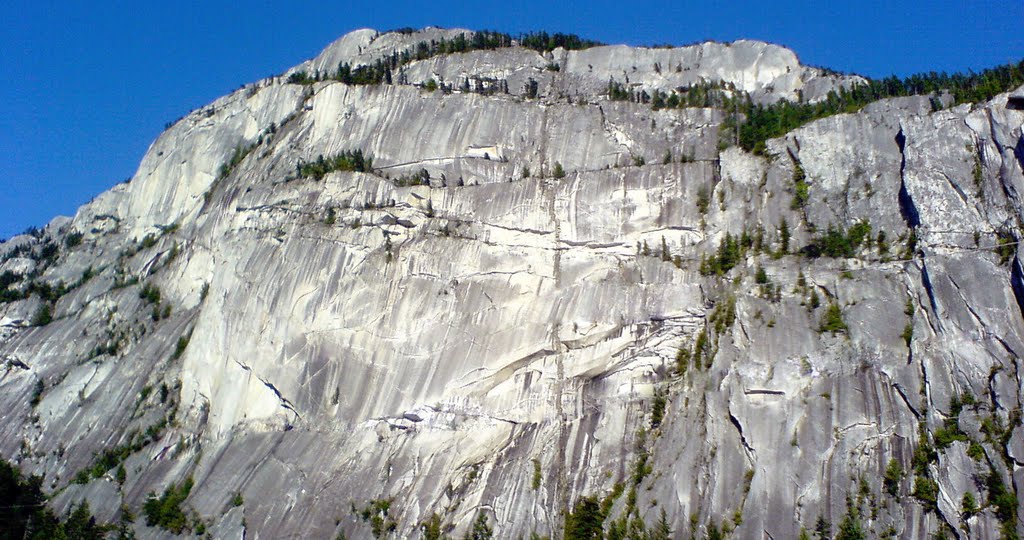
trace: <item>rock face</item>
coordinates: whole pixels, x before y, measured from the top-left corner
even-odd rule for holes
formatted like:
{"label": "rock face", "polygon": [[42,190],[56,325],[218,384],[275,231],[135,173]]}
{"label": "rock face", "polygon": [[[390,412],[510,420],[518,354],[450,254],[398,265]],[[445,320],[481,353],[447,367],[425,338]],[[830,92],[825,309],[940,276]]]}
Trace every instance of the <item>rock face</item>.
{"label": "rock face", "polygon": [[[284,75],[246,86],[175,123],[152,144],[134,178],[39,232],[3,243],[0,271],[71,289],[1,304],[0,454],[44,479],[59,512],[86,498],[100,520],[113,522],[171,484],[195,480],[183,507],[193,527],[219,538],[420,536],[432,514],[450,535],[461,537],[482,514],[500,539],[563,534],[566,512],[590,496],[607,505],[606,530],[622,520],[667,523],[681,538],[731,530],[735,538],[793,538],[823,520],[858,524],[871,537],[922,538],[942,530],[959,538],[994,538],[1013,529],[1020,507],[991,505],[994,481],[1012,495],[1024,479],[1019,355],[1024,351],[1024,268],[1016,255],[1024,182],[1023,111],[1006,109],[1007,96],[932,113],[927,98],[899,98],[814,122],[768,143],[767,158],[719,146],[723,112],[702,108],[661,110],[605,97],[609,79],[649,92],[714,80],[763,100],[822,98],[828,91],[857,81],[802,66],[786,48],[748,41],[667,49],[608,47],[541,53],[517,47],[436,56],[407,64],[393,85],[289,84],[287,75],[364,64],[423,42],[469,31],[427,29],[409,34],[355,31]],[[796,254],[832,225],[844,228],[869,221],[871,234],[849,259]],[[373,169],[302,176],[301,164],[355,149],[373,157]],[[721,276],[699,271],[727,235],[750,247]],[[504,80],[509,93],[459,92],[462,81]],[[143,539],[170,535],[140,515],[133,528]],[[794,206],[794,177],[803,173],[810,197]],[[847,330],[822,331],[834,305]],[[451,93],[418,88],[429,79],[454,87]],[[979,500],[979,512],[962,513],[965,492]],[[53,322],[29,325],[51,303]]]}

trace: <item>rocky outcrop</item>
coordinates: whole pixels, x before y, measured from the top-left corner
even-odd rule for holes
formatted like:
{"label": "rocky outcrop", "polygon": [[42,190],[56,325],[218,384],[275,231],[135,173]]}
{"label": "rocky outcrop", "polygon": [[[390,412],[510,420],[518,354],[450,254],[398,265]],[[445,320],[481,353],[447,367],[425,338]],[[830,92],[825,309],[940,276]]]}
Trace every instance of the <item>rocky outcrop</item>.
{"label": "rocky outcrop", "polygon": [[[1021,478],[1019,351],[1024,347],[1017,257],[1022,112],[1005,108],[1005,98],[933,112],[926,98],[898,98],[814,122],[770,142],[764,157],[719,145],[722,111],[700,108],[661,110],[604,97],[610,79],[653,92],[706,80],[727,83],[761,100],[810,99],[853,81],[799,65],[794,53],[773,45],[746,41],[666,49],[607,47],[543,53],[516,47],[437,56],[407,64],[393,85],[289,84],[286,75],[251,84],[180,120],[153,143],[135,176],[34,237],[18,237],[0,246],[4,270],[67,290],[3,304],[0,453],[43,478],[59,511],[84,498],[101,520],[115,521],[155,492],[191,477],[195,484],[184,506],[192,524],[216,537],[375,537],[376,533],[415,538],[433,514],[458,537],[483,513],[499,538],[561,534],[565,512],[589,495],[608,502],[607,528],[626,515],[654,524],[662,512],[674,532],[700,536],[727,527],[737,538],[795,538],[822,518],[836,524],[853,517],[874,537],[920,538],[946,528],[959,538],[996,538],[1009,519],[989,500],[995,480],[1013,494]],[[342,61],[355,65],[463,31],[427,29],[409,35],[354,31],[289,73],[333,70]],[[860,221],[872,227],[851,258],[800,255],[831,226],[845,230]],[[304,176],[303,165],[356,149],[373,158],[372,168]],[[706,272],[726,234],[746,247],[733,267]],[[461,92],[461,80],[506,80],[509,93]],[[167,535],[140,515],[133,528],[141,538]],[[798,169],[808,187],[806,204],[792,204]],[[416,87],[428,79],[454,84],[451,94]],[[961,512],[966,491],[983,503],[972,516]],[[44,305],[52,305],[52,323],[30,326]],[[833,305],[847,330],[827,331]],[[530,78],[539,84],[536,99],[524,96]]]}

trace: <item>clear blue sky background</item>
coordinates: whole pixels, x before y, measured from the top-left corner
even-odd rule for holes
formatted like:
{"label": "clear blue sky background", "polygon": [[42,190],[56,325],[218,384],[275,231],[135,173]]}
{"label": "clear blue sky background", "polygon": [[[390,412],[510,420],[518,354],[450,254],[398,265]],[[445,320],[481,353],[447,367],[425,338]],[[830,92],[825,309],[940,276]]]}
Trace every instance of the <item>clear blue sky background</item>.
{"label": "clear blue sky background", "polygon": [[6,238],[32,225],[43,225],[57,214],[72,215],[78,206],[132,174],[149,144],[168,122],[248,82],[280,72],[312,56],[338,36],[359,27],[385,29],[431,25],[515,32],[533,30],[570,32],[609,43],[644,44],[684,44],[707,39],[727,41],[748,37],[782,44],[794,49],[804,63],[877,77],[928,71],[979,69],[1024,58],[1024,0],[900,2],[894,1],[804,2],[777,0],[770,2],[632,2],[521,1],[448,3],[435,0],[376,2],[316,2],[317,6],[303,6],[296,2],[251,2],[242,9],[237,2],[60,2],[11,0],[0,2],[0,196],[0,238]]}

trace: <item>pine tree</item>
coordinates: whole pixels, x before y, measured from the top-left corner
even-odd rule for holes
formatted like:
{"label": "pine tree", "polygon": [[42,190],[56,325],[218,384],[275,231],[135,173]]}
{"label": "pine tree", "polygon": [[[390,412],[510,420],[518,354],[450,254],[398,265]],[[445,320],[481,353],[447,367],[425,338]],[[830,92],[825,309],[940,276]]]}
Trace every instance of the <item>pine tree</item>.
{"label": "pine tree", "polygon": [[962,512],[965,518],[969,518],[978,512],[978,508],[976,500],[974,496],[971,492],[968,491],[964,493],[962,500]]}
{"label": "pine tree", "polygon": [[842,317],[841,307],[836,303],[832,302],[828,307],[822,317],[819,332],[829,332],[833,334],[845,332],[849,329]]}
{"label": "pine tree", "polygon": [[723,536],[719,529],[717,525],[713,521],[709,523],[706,536],[707,540],[722,540]]}
{"label": "pine tree", "polygon": [[654,529],[647,538],[650,540],[671,540],[673,537],[671,528],[668,522],[665,510],[662,508],[660,512],[660,517]]}
{"label": "pine tree", "polygon": [[864,540],[866,536],[862,525],[860,521],[859,513],[857,509],[851,507],[840,524],[839,532],[835,540]]}
{"label": "pine tree", "polygon": [[891,458],[883,476],[883,483],[887,493],[892,496],[897,497],[899,494],[899,487],[904,474],[903,468],[895,458]]}
{"label": "pine tree", "polygon": [[424,540],[440,540],[443,538],[442,531],[442,522],[440,517],[434,512],[429,519],[421,524],[421,528],[423,532],[423,536]]}
{"label": "pine tree", "polygon": [[104,536],[101,529],[97,524],[95,519],[91,514],[88,502],[84,501],[73,511],[64,525],[65,532],[68,539],[79,539],[83,540],[100,539]]}
{"label": "pine tree", "polygon": [[779,229],[780,239],[779,256],[789,253],[790,232],[787,220],[783,217]]}
{"label": "pine tree", "polygon": [[465,535],[465,540],[488,540],[492,538],[493,534],[493,529],[489,526],[486,514],[481,511],[474,522],[472,529]]}
{"label": "pine tree", "polygon": [[566,515],[564,536],[564,540],[594,540],[602,538],[602,527],[604,519],[599,502],[596,497],[582,497],[576,503],[572,511]]}
{"label": "pine tree", "polygon": [[815,525],[815,533],[818,539],[819,540],[831,540],[831,531],[832,527],[830,522],[823,516],[819,515]]}
{"label": "pine tree", "polygon": [[769,283],[769,279],[766,271],[762,265],[758,265],[755,274],[755,279],[756,283],[764,285]]}

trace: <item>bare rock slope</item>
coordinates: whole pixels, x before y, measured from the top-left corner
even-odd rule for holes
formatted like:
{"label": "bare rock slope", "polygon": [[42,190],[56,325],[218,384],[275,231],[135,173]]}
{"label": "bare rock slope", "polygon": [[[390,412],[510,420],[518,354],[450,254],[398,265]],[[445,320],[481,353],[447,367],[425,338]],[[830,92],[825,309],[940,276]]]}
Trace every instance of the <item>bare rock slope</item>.
{"label": "bare rock slope", "polygon": [[[1005,98],[932,112],[927,98],[896,98],[809,124],[769,143],[764,157],[719,143],[725,113],[711,108],[662,109],[607,98],[609,79],[649,93],[711,82],[765,102],[815,99],[857,80],[802,66],[791,50],[751,41],[661,49],[615,46],[541,53],[520,46],[440,55],[404,64],[391,85],[295,84],[291,75],[369,64],[432,39],[452,39],[469,31],[427,29],[411,33],[352,32],[284,75],[251,84],[178,121],[153,143],[133,178],[37,233],[0,244],[15,289],[36,283],[28,297],[0,304],[0,454],[43,478],[59,512],[85,498],[101,521],[117,522],[128,508],[139,515],[132,528],[143,539],[173,535],[138,512],[148,495],[192,481],[182,508],[190,529],[221,538],[431,537],[429,522],[459,538],[482,516],[500,538],[574,535],[587,504],[599,505],[607,535],[665,524],[681,538],[727,531],[735,538],[793,538],[822,521],[860,527],[871,537],[923,538],[941,530],[960,538],[998,538],[1014,530],[1022,509],[1005,501],[1024,480],[1024,439],[1020,428],[1024,273],[1016,248],[1022,214],[1023,111],[1007,110]],[[841,257],[798,254],[831,228],[865,230],[870,232]],[[359,150],[373,165],[315,168],[317,160]],[[980,508],[964,512],[964,493],[971,493]]]}

